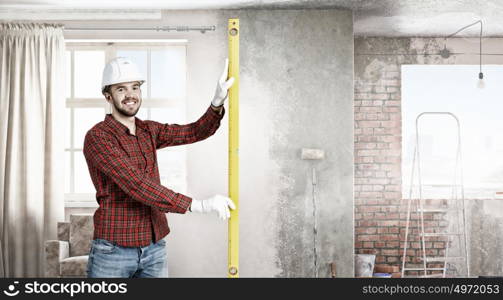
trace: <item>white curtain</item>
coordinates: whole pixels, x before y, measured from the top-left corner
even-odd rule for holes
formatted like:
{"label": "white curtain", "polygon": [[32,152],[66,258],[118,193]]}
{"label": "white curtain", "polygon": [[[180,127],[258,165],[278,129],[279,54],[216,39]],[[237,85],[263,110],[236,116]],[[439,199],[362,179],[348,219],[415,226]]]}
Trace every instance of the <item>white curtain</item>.
{"label": "white curtain", "polygon": [[64,165],[64,146],[62,141],[64,134],[64,56],[65,52],[62,26],[53,24],[0,23],[0,277],[43,277],[44,241],[48,239],[57,239],[57,222],[64,220]]}

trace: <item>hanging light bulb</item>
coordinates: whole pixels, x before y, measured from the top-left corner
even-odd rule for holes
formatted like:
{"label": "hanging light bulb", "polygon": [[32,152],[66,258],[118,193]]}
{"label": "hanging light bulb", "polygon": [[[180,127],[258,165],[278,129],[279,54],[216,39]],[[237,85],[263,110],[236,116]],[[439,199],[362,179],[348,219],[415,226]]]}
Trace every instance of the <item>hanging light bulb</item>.
{"label": "hanging light bulb", "polygon": [[485,87],[485,83],[483,79],[483,74],[481,71],[479,74],[479,79],[477,83],[477,87],[481,89],[483,89]]}

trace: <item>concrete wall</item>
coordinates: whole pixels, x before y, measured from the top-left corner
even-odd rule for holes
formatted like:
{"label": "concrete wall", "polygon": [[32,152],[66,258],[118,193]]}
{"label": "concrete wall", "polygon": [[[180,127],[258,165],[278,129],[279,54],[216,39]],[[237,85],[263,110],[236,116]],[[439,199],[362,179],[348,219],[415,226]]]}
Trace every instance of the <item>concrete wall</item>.
{"label": "concrete wall", "polygon": [[[314,277],[313,212],[312,168],[316,169],[317,245],[319,277],[329,277],[329,262],[336,262],[338,276],[351,277],[353,273],[353,46],[352,15],[351,11],[329,10],[221,10],[217,11],[195,11],[163,12],[163,21],[133,22],[114,22],[114,25],[217,25],[217,31],[203,34],[197,32],[183,33],[145,32],[128,34],[128,38],[188,38],[188,121],[196,119],[209,105],[227,53],[227,18],[240,17],[241,30],[240,163],[240,272],[242,277]],[[169,220],[173,232],[168,237],[169,267],[171,277],[226,277],[227,259],[227,224],[210,215],[170,215]],[[228,120],[226,116],[220,130],[211,139],[188,146],[188,195],[200,199],[218,193],[227,194],[227,144]],[[325,159],[317,162],[300,160],[301,148],[319,148],[325,150]],[[67,38],[91,37],[95,38],[118,37],[109,32],[84,33],[72,32]],[[112,25],[105,22],[93,22],[93,26]],[[86,23],[73,21],[66,25],[83,25]]]}
{"label": "concrete wall", "polygon": [[[355,39],[355,227],[356,236],[355,241],[356,253],[377,253],[377,264],[401,265],[401,260],[404,236],[406,212],[406,202],[402,201],[401,146],[401,64],[425,64],[429,65],[446,64],[479,64],[479,39],[452,38],[448,40],[447,47],[454,53],[463,53],[445,59],[437,55],[422,55],[426,53],[436,53],[444,48],[444,39],[422,38],[384,38],[363,37]],[[503,220],[502,199],[468,200],[467,217],[471,275],[503,275],[503,259],[501,252],[503,241]],[[496,38],[483,39],[484,53],[503,53],[502,39]],[[425,245],[429,256],[443,255],[444,245],[441,240],[432,240]],[[406,255],[407,262],[418,262],[417,257],[421,254],[420,243],[412,243]],[[442,216],[427,213],[425,227],[442,226]],[[503,56],[488,55],[483,57],[483,64],[503,64]],[[417,214],[412,216],[417,231]]]}

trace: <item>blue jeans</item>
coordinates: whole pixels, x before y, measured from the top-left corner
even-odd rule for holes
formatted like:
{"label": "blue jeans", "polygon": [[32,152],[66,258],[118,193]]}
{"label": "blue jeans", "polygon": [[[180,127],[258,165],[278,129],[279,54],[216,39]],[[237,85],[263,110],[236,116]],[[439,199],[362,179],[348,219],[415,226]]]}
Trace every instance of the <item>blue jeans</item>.
{"label": "blue jeans", "polygon": [[95,239],[92,241],[87,268],[87,274],[88,278],[132,278],[161,277],[167,277],[168,273],[166,247],[166,242],[162,239],[145,247],[122,247],[113,242],[102,239]]}

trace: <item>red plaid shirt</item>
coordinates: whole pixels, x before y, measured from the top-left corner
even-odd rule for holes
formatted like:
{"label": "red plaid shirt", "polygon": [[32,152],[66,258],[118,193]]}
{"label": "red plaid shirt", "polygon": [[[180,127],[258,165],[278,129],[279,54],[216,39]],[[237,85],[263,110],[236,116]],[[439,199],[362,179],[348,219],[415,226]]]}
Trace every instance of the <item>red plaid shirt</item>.
{"label": "red plaid shirt", "polygon": [[190,206],[192,199],[184,195],[175,192],[161,185],[155,149],[192,143],[205,139],[215,133],[224,114],[223,109],[220,115],[210,107],[200,119],[193,123],[185,125],[163,124],[153,121],[145,121],[135,118],[136,128],[136,135],[132,135],[127,127],[108,114],[103,122],[97,124],[86,133],[83,152],[86,159],[91,177],[97,192],[96,197],[99,206],[94,215],[94,238],[100,238],[115,242],[119,245],[129,247],[148,246],[152,241],[156,242],[168,234],[170,230],[167,222],[166,213],[185,213]]}

